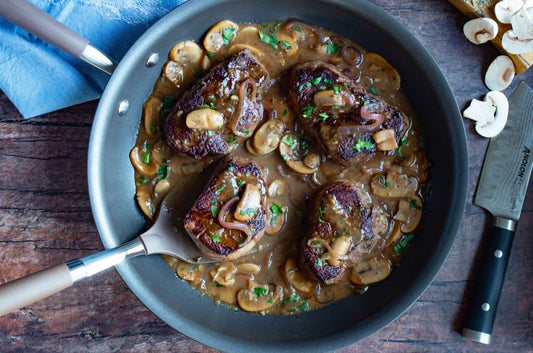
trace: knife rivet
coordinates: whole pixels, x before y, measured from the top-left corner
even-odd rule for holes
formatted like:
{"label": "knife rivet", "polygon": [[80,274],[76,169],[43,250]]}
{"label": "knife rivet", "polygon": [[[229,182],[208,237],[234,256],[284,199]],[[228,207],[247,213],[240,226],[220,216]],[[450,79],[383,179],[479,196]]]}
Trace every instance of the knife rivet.
{"label": "knife rivet", "polygon": [[484,303],[481,305],[481,309],[486,312],[490,310],[490,305],[488,303]]}
{"label": "knife rivet", "polygon": [[501,258],[503,256],[503,252],[500,250],[495,250],[494,255],[494,257],[499,258]]}

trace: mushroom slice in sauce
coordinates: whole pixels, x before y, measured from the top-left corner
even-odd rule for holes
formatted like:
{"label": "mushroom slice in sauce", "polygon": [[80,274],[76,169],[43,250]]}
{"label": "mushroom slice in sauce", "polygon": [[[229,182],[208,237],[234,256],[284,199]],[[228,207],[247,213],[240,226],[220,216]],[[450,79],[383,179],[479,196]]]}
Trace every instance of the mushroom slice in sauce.
{"label": "mushroom slice in sauce", "polygon": [[249,312],[260,312],[268,309],[280,298],[280,288],[278,288],[274,285],[266,285],[258,284],[250,280],[247,289],[240,290],[237,295],[237,301],[240,308]]}
{"label": "mushroom slice in sauce", "polygon": [[311,174],[315,172],[318,165],[314,168],[312,168],[305,164],[303,160],[308,153],[313,153],[309,151],[310,145],[306,140],[301,139],[294,134],[287,134],[283,136],[279,145],[279,150],[281,157],[290,168],[296,172],[302,174]]}
{"label": "mushroom slice in sauce", "polygon": [[391,265],[389,260],[380,256],[376,256],[364,260],[354,265],[351,271],[349,278],[351,282],[357,285],[365,286],[382,281],[384,279],[390,275],[391,269]]}
{"label": "mushroom slice in sauce", "polygon": [[285,276],[294,289],[308,296],[313,294],[316,290],[317,284],[315,281],[310,280],[303,275],[296,265],[296,261],[292,258],[289,258],[285,264],[284,268],[284,272]]}
{"label": "mushroom slice in sauce", "polygon": [[404,174],[400,174],[390,171],[385,175],[379,175],[373,178],[370,185],[373,193],[378,196],[386,198],[395,198],[402,197],[414,194],[418,188],[418,182],[416,178],[408,176]]}

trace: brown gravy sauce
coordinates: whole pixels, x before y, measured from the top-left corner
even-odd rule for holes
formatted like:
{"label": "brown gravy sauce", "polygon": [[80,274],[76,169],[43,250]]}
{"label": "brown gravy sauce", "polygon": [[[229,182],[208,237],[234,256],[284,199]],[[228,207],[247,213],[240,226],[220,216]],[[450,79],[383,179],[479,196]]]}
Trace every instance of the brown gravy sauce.
{"label": "brown gravy sauce", "polygon": [[[136,144],[131,153],[133,163],[136,168],[135,180],[139,205],[148,218],[152,219],[163,197],[171,190],[178,190],[172,201],[178,230],[183,231],[183,218],[211,176],[213,159],[201,161],[178,155],[167,146],[161,128],[161,123],[175,99],[214,64],[246,46],[256,55],[269,71],[272,80],[263,96],[265,115],[272,114],[284,123],[287,131],[306,138],[289,104],[285,81],[289,69],[296,64],[313,60],[321,60],[335,64],[349,76],[357,78],[359,83],[369,91],[382,97],[390,104],[397,106],[412,119],[412,110],[400,86],[400,76],[384,59],[331,32],[299,22],[290,21],[280,23],[240,24],[216,53],[208,53],[204,48],[202,58],[196,62],[186,63],[169,60],[145,104]],[[259,297],[265,292],[256,288],[268,287],[271,294],[262,310],[256,310],[263,314],[288,314],[315,309],[350,295],[364,293],[369,286],[353,284],[349,270],[337,284],[327,286],[312,282],[302,276],[296,266],[300,241],[305,231],[313,194],[324,185],[337,180],[350,180],[360,183],[370,193],[372,179],[391,171],[417,179],[419,187],[415,194],[423,201],[422,192],[429,165],[416,125],[409,127],[401,145],[401,152],[389,157],[379,152],[369,161],[360,165],[343,166],[322,156],[322,163],[315,174],[304,175],[294,172],[284,163],[277,149],[267,155],[252,156],[243,143],[232,153],[254,159],[268,171],[267,184],[274,182],[281,186],[277,191],[269,190],[282,210],[283,228],[276,234],[265,234],[256,247],[246,255],[234,261],[204,265],[192,265],[168,256],[164,256],[167,263],[194,288],[214,299],[215,303],[243,309],[237,301],[238,292],[245,288]],[[393,265],[398,265],[401,254],[412,236],[401,231],[401,222],[394,219],[399,207],[399,198],[388,198],[372,195],[372,201],[380,205],[388,219],[388,229],[385,235],[377,238],[367,258],[378,257]],[[259,31],[268,36],[275,35],[277,48],[261,39]],[[356,58],[357,53],[361,53],[362,61]],[[421,204],[414,207],[421,209]]]}

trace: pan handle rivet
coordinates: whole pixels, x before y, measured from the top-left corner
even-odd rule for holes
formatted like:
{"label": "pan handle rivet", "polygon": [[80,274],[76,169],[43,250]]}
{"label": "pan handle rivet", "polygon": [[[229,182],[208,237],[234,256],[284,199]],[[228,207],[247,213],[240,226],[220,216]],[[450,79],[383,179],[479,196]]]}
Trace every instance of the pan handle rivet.
{"label": "pan handle rivet", "polygon": [[503,252],[502,251],[498,249],[498,251],[497,249],[494,253],[494,257],[499,258],[501,258],[503,256]]}
{"label": "pan handle rivet", "polygon": [[127,112],[129,108],[129,101],[125,99],[126,100],[121,101],[119,104],[118,108],[118,112],[119,116],[124,116]]}
{"label": "pan handle rivet", "polygon": [[160,57],[158,53],[152,53],[147,60],[145,65],[149,68],[155,66],[159,61]]}

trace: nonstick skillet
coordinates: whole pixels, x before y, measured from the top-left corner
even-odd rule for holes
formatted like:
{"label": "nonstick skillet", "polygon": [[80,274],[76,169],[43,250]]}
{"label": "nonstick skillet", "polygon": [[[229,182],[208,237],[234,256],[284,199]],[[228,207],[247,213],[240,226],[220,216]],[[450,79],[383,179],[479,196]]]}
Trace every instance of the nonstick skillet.
{"label": "nonstick skillet", "polygon": [[[466,140],[459,111],[448,84],[431,56],[402,26],[376,6],[366,1],[302,0],[287,1],[231,0],[191,0],[170,13],[154,25],[134,44],[115,69],[112,63],[103,63],[109,72],[114,71],[98,105],[91,134],[88,161],[88,181],[93,214],[99,233],[106,248],[114,247],[135,237],[148,225],[135,202],[134,172],[127,155],[134,144],[142,113],[142,104],[150,93],[172,46],[179,42],[190,39],[198,40],[211,25],[223,19],[230,19],[236,22],[263,22],[293,18],[326,28],[352,40],[368,50],[382,55],[397,69],[402,78],[402,86],[410,101],[422,131],[428,155],[432,164],[430,188],[426,210],[412,247],[388,279],[372,287],[366,295],[350,297],[316,311],[289,316],[264,316],[233,311],[222,306],[215,306],[210,298],[201,295],[179,279],[159,256],[132,259],[116,268],[131,289],[147,307],[174,328],[198,341],[225,351],[321,351],[332,350],[355,342],[383,328],[409,307],[429,285],[444,262],[457,232],[464,208],[467,185],[467,161]],[[57,36],[55,29],[48,28],[57,46],[81,57],[85,46],[73,35]],[[37,28],[40,22],[34,19]]]}

